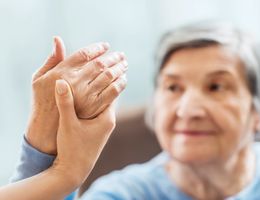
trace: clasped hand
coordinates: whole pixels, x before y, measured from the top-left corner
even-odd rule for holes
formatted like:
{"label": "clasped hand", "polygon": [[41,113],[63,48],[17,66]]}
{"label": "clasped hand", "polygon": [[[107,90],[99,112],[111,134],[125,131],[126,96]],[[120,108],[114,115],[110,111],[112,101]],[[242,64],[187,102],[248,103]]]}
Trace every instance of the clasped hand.
{"label": "clasped hand", "polygon": [[[33,96],[33,101],[31,114],[28,129],[26,133],[26,138],[31,145],[42,152],[50,154],[57,155],[53,168],[60,171],[65,174],[74,174],[72,178],[78,185],[85,179],[91,170],[95,163],[108,138],[115,126],[115,116],[112,104],[115,99],[124,89],[126,85],[125,73],[128,65],[124,54],[120,52],[115,52],[107,53],[109,46],[107,43],[96,43],[80,49],[68,57],[65,56],[65,48],[61,39],[57,36],[54,40],[54,51],[43,66],[35,73],[32,80]],[[70,171],[76,172],[76,175]]]}

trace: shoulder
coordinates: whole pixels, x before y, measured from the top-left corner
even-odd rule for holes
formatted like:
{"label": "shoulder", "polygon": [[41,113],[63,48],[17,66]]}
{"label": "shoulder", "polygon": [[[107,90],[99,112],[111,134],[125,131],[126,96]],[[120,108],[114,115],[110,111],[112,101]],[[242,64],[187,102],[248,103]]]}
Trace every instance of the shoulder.
{"label": "shoulder", "polygon": [[166,153],[161,153],[155,157],[151,160],[145,163],[141,164],[136,164],[130,165],[121,170],[118,170],[111,173],[98,179],[98,180],[94,182],[88,191],[83,195],[83,199],[87,199],[91,197],[97,196],[101,199],[110,199],[108,197],[114,196],[111,199],[155,199],[153,195],[157,195],[156,194],[158,178],[162,176],[164,169],[165,164],[169,158]]}

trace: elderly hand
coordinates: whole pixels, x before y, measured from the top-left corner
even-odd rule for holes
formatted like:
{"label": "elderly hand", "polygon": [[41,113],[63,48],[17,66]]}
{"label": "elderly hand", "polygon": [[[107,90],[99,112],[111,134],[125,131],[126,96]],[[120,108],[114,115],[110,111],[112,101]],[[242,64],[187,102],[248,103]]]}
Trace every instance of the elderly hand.
{"label": "elderly hand", "polygon": [[55,81],[62,78],[68,82],[72,90],[75,100],[75,108],[79,118],[89,119],[95,117],[109,106],[125,87],[126,83],[124,76],[127,69],[127,63],[124,54],[116,52],[105,54],[109,47],[107,43],[99,43],[88,46],[79,50],[67,58],[65,60],[65,49],[62,40],[56,36],[55,41],[54,53],[49,58],[43,67],[42,66],[34,76],[32,81],[33,91],[33,98],[32,111],[27,132],[26,133],[26,137],[30,144],[42,152],[50,154],[56,154],[57,150],[56,140],[58,124],[58,110],[56,105],[54,93]]}

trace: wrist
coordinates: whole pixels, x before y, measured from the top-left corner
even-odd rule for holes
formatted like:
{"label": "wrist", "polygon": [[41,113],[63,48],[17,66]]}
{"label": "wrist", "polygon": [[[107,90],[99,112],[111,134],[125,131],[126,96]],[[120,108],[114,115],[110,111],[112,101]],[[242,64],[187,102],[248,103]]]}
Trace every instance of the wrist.
{"label": "wrist", "polygon": [[82,185],[86,179],[86,175],[82,173],[82,172],[76,165],[59,162],[58,158],[57,157],[50,169],[56,176],[60,177],[60,179],[64,179],[64,181],[66,181],[68,185],[69,186],[74,188],[74,190]]}
{"label": "wrist", "polygon": [[55,166],[53,166],[51,167],[40,174],[39,175],[41,179],[42,180],[46,180],[44,186],[45,184],[45,187],[47,182],[47,187],[49,191],[50,194],[45,194],[51,196],[52,199],[63,199],[77,189],[79,186],[78,182],[75,181],[72,177],[73,174],[69,175],[69,173],[68,173],[59,167]]}
{"label": "wrist", "polygon": [[27,130],[25,134],[25,138],[26,138],[29,144],[38,150],[44,153],[56,155],[56,141],[58,122],[58,112],[54,109],[53,111],[46,113],[42,111],[33,111],[33,112],[30,117]]}

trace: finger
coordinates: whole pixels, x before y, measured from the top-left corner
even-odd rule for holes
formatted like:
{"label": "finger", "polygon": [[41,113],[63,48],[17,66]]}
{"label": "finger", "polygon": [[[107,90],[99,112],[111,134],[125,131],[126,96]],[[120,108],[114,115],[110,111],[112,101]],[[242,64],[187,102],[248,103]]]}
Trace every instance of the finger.
{"label": "finger", "polygon": [[105,89],[99,94],[98,98],[99,98],[103,101],[101,102],[106,102],[107,105],[111,104],[119,95],[125,88],[127,83],[127,79],[126,79],[125,75],[124,75],[120,77],[112,83]]}
{"label": "finger", "polygon": [[125,59],[125,54],[121,52],[113,52],[106,55],[99,57],[88,63],[84,66],[83,67],[80,72],[82,75],[82,77],[83,79],[88,81],[89,83],[94,80],[97,76],[108,68],[117,64]]}
{"label": "finger", "polygon": [[76,120],[77,118],[77,117],[74,106],[74,102],[72,92],[69,85],[66,81],[61,79],[56,81],[56,90],[55,94],[56,102],[59,112],[60,116],[60,120],[64,123],[69,124],[71,124],[71,122]]}
{"label": "finger", "polygon": [[88,62],[99,56],[103,54],[109,49],[110,45],[106,42],[102,42],[98,43],[92,44],[86,47],[82,48],[76,52],[74,53],[69,57],[67,59],[68,64],[72,66],[79,66],[83,65]]}
{"label": "finger", "polygon": [[89,84],[90,93],[95,93],[99,94],[100,93],[114,81],[121,76],[127,71],[128,67],[127,68],[128,64],[127,61],[124,60],[117,64],[112,67],[108,68],[103,72],[94,80]]}
{"label": "finger", "polygon": [[57,43],[56,49],[57,49],[55,53],[56,54],[56,58],[62,61],[66,56],[66,51],[64,43],[61,37],[57,36],[54,37],[54,38],[56,45]]}
{"label": "finger", "polygon": [[66,52],[65,47],[65,46],[62,40],[59,36],[55,36],[54,39],[54,45],[52,53],[47,59],[42,67],[35,73],[33,77],[33,81],[34,81],[43,75],[51,69],[53,68],[59,63],[64,60]]}
{"label": "finger", "polygon": [[[92,119],[95,118],[100,115],[100,113],[104,111],[107,107],[111,105],[123,90],[125,89],[127,81],[125,75],[126,74],[124,74],[112,83],[105,89],[99,94],[95,97],[97,98],[96,101],[99,106],[97,111],[93,114],[92,115],[87,117],[88,119]],[[79,117],[83,119],[85,119],[86,118],[84,114],[80,114]]]}

